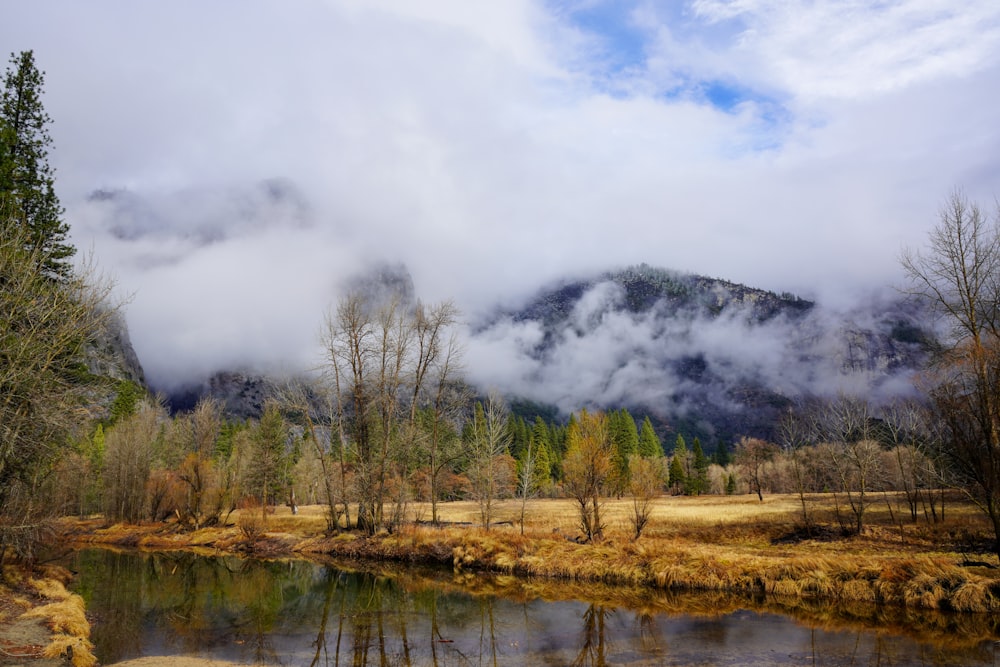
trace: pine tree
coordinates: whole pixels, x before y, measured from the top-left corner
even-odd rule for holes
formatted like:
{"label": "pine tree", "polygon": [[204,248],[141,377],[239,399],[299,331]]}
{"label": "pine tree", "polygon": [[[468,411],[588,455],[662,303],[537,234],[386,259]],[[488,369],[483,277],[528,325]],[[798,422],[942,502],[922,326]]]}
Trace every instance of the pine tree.
{"label": "pine tree", "polygon": [[671,460],[668,475],[668,484],[671,489],[676,491],[684,488],[685,479],[685,475],[682,463],[680,457],[675,453]]}
{"label": "pine tree", "polygon": [[720,440],[716,449],[713,462],[724,468],[730,464],[731,460],[730,454],[727,446],[723,440]]}
{"label": "pine tree", "polygon": [[535,461],[535,477],[538,489],[542,490],[548,487],[551,482],[553,457],[551,439],[551,432],[547,424],[541,416],[537,416],[531,431],[531,436],[536,446]]}
{"label": "pine tree", "polygon": [[543,442],[538,442],[535,456],[534,475],[534,482],[536,490],[543,492],[548,489],[551,484],[551,457],[549,447]]}
{"label": "pine tree", "polygon": [[33,52],[29,50],[16,55],[11,53],[10,65],[4,76],[0,93],[0,209],[11,213],[10,220],[28,229],[29,250],[36,252],[42,272],[49,277],[67,278],[71,269],[70,260],[76,249],[65,241],[69,225],[62,220],[63,210],[54,190],[54,173],[47,161],[49,149],[52,143],[47,127],[52,122],[41,103],[44,75],[35,65]]}
{"label": "pine tree", "polygon": [[726,487],[725,491],[727,495],[731,495],[735,494],[736,488],[736,482],[735,475],[731,472],[730,472],[727,479]]}
{"label": "pine tree", "polygon": [[638,453],[642,456],[648,458],[662,456],[663,454],[662,444],[655,432],[648,416],[644,418],[638,437]]}
{"label": "pine tree", "polygon": [[689,495],[699,495],[705,492],[708,487],[708,477],[707,473],[709,465],[708,459],[705,455],[699,438],[695,437],[692,444],[692,460],[691,473],[688,475],[686,493]]}
{"label": "pine tree", "polygon": [[638,434],[634,419],[625,407],[618,411],[613,411],[608,414],[608,428],[614,450],[614,467],[613,484],[615,493],[620,496],[624,493],[628,486],[629,478],[629,459],[638,452]]}

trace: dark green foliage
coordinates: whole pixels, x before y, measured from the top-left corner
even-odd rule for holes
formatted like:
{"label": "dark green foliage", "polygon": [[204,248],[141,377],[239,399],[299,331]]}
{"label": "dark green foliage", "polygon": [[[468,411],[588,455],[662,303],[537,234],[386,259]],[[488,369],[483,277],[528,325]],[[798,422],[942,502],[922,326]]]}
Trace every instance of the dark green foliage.
{"label": "dark green foliage", "polygon": [[693,440],[691,454],[691,468],[687,476],[685,488],[686,495],[699,495],[706,492],[708,488],[708,478],[707,474],[709,462],[703,451],[699,438],[695,437]]}
{"label": "dark green foliage", "polygon": [[671,460],[669,469],[668,484],[671,489],[675,491],[681,490],[685,483],[685,474],[681,458],[675,453]]}
{"label": "dark green foliage", "polygon": [[514,415],[510,415],[507,420],[506,427],[508,434],[510,445],[510,453],[516,459],[520,459],[523,452],[526,449],[530,435],[530,432],[523,417]]}
{"label": "dark green foliage", "polygon": [[110,408],[110,422],[113,424],[125,417],[131,416],[135,411],[139,400],[144,397],[145,393],[144,389],[134,382],[129,380],[123,380],[116,386],[116,396]]}
{"label": "dark green foliage", "polygon": [[728,448],[724,440],[720,440],[717,445],[715,453],[713,457],[713,462],[721,467],[725,467],[729,465],[731,459]]}
{"label": "dark green foliage", "polygon": [[656,433],[648,416],[644,418],[638,437],[638,452],[641,456],[649,458],[663,455],[662,443]]}
{"label": "dark green foliage", "polygon": [[559,409],[552,405],[529,400],[522,398],[511,398],[509,401],[509,410],[511,414],[524,418],[526,421],[533,420],[536,416],[541,417],[548,423],[554,423],[558,421],[559,415]]}
{"label": "dark green foliage", "polygon": [[9,212],[4,224],[15,223],[28,230],[28,250],[36,252],[42,273],[50,277],[67,278],[72,268],[69,260],[75,253],[75,248],[66,242],[69,226],[62,220],[63,210],[54,191],[54,176],[47,160],[52,141],[47,128],[51,121],[41,102],[44,74],[36,68],[32,51],[23,51],[19,54],[12,54],[0,94],[0,209]]}
{"label": "dark green foliage", "polygon": [[612,477],[613,490],[620,495],[627,489],[629,477],[629,459],[638,452],[638,432],[633,418],[626,408],[608,413],[608,428],[613,450],[613,459],[614,471]]}
{"label": "dark green foliage", "polygon": [[727,477],[727,481],[725,491],[726,495],[734,495],[736,488],[736,481],[734,473],[730,473]]}
{"label": "dark green foliage", "polygon": [[233,445],[235,436],[240,432],[248,429],[248,423],[241,421],[230,421],[226,420],[221,424],[216,442],[215,451],[216,458],[222,460],[226,460],[230,458],[233,452]]}
{"label": "dark green foliage", "polygon": [[288,447],[288,433],[285,421],[277,405],[269,402],[251,435],[253,463],[247,479],[249,490],[265,506],[272,503],[281,496],[289,482],[289,472],[291,457]]}

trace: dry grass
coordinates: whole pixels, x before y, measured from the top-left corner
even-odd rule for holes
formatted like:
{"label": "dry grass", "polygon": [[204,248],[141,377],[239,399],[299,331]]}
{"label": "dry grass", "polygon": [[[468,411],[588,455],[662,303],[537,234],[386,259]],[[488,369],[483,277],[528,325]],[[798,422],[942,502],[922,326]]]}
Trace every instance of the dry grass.
{"label": "dry grass", "polygon": [[[810,497],[810,514],[822,523],[815,532],[802,531],[799,521],[801,509],[797,495],[766,496],[763,502],[749,496],[662,497],[656,500],[648,527],[640,541],[631,540],[631,499],[607,499],[602,510],[608,528],[603,543],[580,544],[576,503],[565,499],[532,500],[528,504],[523,536],[519,525],[520,503],[512,499],[495,504],[496,525],[488,531],[477,525],[479,514],[476,502],[441,503],[438,507],[442,527],[413,522],[395,534],[365,540],[356,535],[325,536],[325,509],[321,506],[302,507],[296,516],[283,506],[270,513],[254,551],[261,555],[335,555],[352,558],[448,564],[456,571],[488,571],[572,581],[634,585],[659,590],[724,591],[791,599],[821,598],[861,604],[897,604],[912,608],[991,612],[1000,611],[1000,569],[961,567],[970,560],[964,546],[956,546],[956,535],[965,543],[982,543],[989,532],[985,521],[971,505],[951,501],[944,524],[892,522],[887,504],[873,503],[868,510],[868,526],[862,535],[843,537],[833,517],[836,509],[832,496]],[[158,549],[206,547],[236,551],[244,541],[237,526],[233,525],[183,533],[170,526],[113,527],[90,531],[86,539]],[[408,518],[416,522],[430,519],[430,505],[413,503]],[[995,556],[976,555],[976,559],[995,561]],[[240,523],[238,511],[231,520]]]}
{"label": "dry grass", "polygon": [[73,667],[94,667],[98,662],[93,653],[94,645],[87,639],[69,634],[58,634],[53,636],[52,640],[42,653],[43,657],[53,659],[68,658]]}
{"label": "dry grass", "polygon": [[91,628],[85,613],[85,604],[82,597],[68,591],[63,583],[71,578],[71,574],[63,568],[49,566],[39,570],[40,577],[26,577],[21,574],[16,576],[25,589],[32,591],[37,597],[49,601],[42,604],[27,602],[29,607],[20,617],[28,619],[40,619],[53,634],[49,644],[43,651],[43,656],[49,658],[67,657],[75,667],[91,667],[97,663],[89,637]]}

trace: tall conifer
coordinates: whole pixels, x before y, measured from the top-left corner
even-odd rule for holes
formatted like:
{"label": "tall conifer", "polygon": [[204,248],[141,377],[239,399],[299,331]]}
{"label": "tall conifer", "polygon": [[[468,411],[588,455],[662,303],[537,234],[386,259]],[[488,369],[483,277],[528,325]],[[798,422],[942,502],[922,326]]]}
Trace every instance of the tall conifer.
{"label": "tall conifer", "polygon": [[64,211],[54,191],[54,173],[48,163],[48,152],[52,141],[47,129],[51,121],[41,102],[45,74],[36,68],[33,51],[11,54],[10,64],[4,76],[0,93],[0,209],[12,213],[7,220],[28,229],[28,250],[36,252],[42,272],[50,277],[67,278],[71,269],[70,260],[76,249],[66,241],[69,226],[62,218]]}

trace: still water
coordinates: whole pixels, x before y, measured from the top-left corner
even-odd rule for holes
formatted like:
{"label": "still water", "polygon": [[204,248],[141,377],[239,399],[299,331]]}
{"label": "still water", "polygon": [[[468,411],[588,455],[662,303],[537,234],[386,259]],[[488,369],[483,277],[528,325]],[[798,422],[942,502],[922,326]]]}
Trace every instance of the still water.
{"label": "still water", "polygon": [[76,554],[70,567],[78,573],[77,586],[94,620],[92,636],[102,665],[140,656],[187,656],[270,665],[802,665],[1000,665],[993,640],[997,619],[863,608],[837,609],[799,603],[780,604],[721,596],[679,595],[592,585],[552,584],[501,577],[473,576],[395,566],[378,571],[300,561],[268,562],[182,553],[148,554],[89,549]]}

